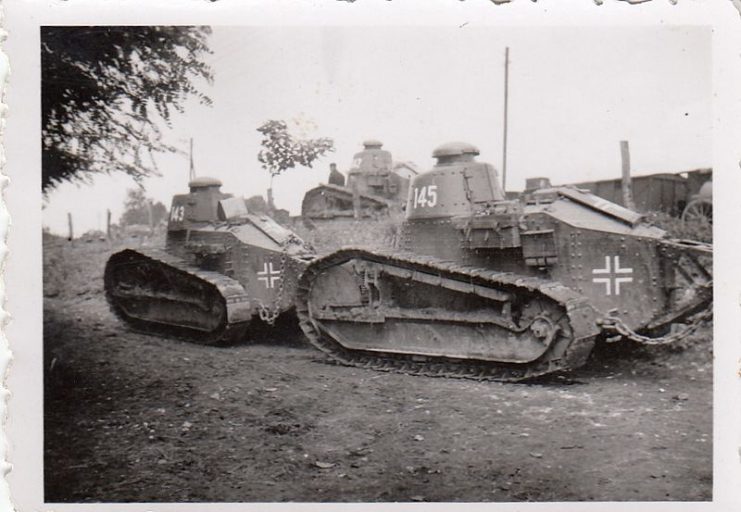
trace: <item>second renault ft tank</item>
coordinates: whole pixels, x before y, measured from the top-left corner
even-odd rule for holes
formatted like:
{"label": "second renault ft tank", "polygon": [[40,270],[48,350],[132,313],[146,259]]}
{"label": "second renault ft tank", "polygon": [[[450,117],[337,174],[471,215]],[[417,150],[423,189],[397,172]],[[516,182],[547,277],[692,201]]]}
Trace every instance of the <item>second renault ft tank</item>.
{"label": "second renault ft tank", "polygon": [[386,216],[395,211],[400,212],[407,196],[409,177],[399,170],[403,167],[407,174],[414,171],[407,165],[400,167],[394,164],[391,153],[382,149],[382,142],[375,140],[367,140],[363,143],[365,148],[354,156],[353,165],[348,174],[347,183],[343,182],[344,176],[333,168],[330,177],[329,184],[320,185],[310,190],[305,194],[302,204],[302,218],[312,221],[341,218],[361,218]]}
{"label": "second renault ft tank", "polygon": [[[519,200],[506,200],[493,166],[474,160],[479,151],[468,143],[449,143],[434,150],[435,167],[411,181],[399,250],[386,252],[347,248],[313,261],[306,269],[299,281],[297,305],[301,326],[313,345],[344,364],[410,373],[514,381],[580,367],[586,360],[598,338],[626,337],[647,343],[666,342],[693,329],[712,312],[712,250],[705,244],[669,239],[664,231],[647,223],[642,215],[572,187],[540,189]],[[670,334],[672,323],[689,322],[685,330]]]}
{"label": "second renault ft tank", "polygon": [[112,310],[132,328],[146,332],[180,337],[207,344],[216,344],[240,341],[245,336],[251,322],[257,317],[271,324],[279,314],[292,309],[299,275],[314,256],[314,251],[294,234],[267,216],[249,213],[244,199],[221,193],[219,180],[202,177],[189,182],[190,192],[174,196],[169,219],[165,249],[127,249],[114,254],[107,263],[104,276],[105,292]]}

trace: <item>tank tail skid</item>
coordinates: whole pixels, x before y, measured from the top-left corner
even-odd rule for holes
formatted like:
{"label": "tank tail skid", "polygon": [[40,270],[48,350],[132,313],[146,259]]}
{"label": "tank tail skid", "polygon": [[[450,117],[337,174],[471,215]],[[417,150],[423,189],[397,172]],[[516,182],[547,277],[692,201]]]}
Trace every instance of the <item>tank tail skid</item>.
{"label": "tank tail skid", "polygon": [[241,284],[235,280],[216,272],[203,270],[161,250],[135,250],[127,249],[112,255],[106,266],[104,279],[106,296],[112,311],[124,322],[134,330],[171,336],[210,345],[233,343],[243,339],[252,316],[249,298]]}
{"label": "tank tail skid", "polygon": [[297,300],[297,310],[302,328],[312,344],[343,364],[380,370],[432,376],[461,377],[484,380],[517,381],[581,366],[586,360],[600,331],[597,325],[598,314],[582,296],[555,282],[455,264],[430,257],[404,253],[344,249],[311,263],[300,279]]}
{"label": "tank tail skid", "polygon": [[647,334],[653,334],[665,332],[674,323],[680,323],[702,311],[712,309],[713,293],[713,259],[712,246],[704,243],[686,240],[663,240],[661,246],[660,251],[665,262],[666,267],[671,269],[671,280],[670,287],[673,291],[670,307],[668,311],[654,319],[646,326],[641,331]]}

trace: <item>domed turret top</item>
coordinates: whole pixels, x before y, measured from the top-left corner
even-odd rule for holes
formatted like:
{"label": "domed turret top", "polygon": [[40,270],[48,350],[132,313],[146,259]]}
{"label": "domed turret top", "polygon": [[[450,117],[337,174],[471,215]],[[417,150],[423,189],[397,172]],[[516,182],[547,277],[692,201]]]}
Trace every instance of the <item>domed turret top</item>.
{"label": "domed turret top", "polygon": [[222,182],[216,178],[204,177],[198,177],[191,180],[188,184],[191,190],[199,188],[218,187],[222,187]]}
{"label": "domed turret top", "polygon": [[465,142],[449,142],[439,146],[433,151],[432,155],[434,158],[449,157],[467,155],[479,155],[480,153],[479,149],[473,145]]}
{"label": "domed turret top", "polygon": [[374,139],[368,139],[363,142],[363,146],[367,149],[376,149],[380,148],[384,145],[381,141]]}

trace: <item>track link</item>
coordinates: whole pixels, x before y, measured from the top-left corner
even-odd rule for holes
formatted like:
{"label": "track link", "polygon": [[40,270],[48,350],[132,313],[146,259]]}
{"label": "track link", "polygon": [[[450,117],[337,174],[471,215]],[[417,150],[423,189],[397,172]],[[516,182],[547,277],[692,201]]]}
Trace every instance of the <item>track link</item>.
{"label": "track link", "polygon": [[[342,364],[381,371],[405,373],[415,375],[515,382],[537,377],[561,370],[568,370],[583,364],[594,345],[594,341],[599,332],[596,321],[598,315],[584,297],[556,282],[534,277],[525,277],[515,274],[465,266],[431,257],[402,252],[367,250],[360,248],[346,248],[314,261],[307,267],[299,282],[297,300],[297,311],[302,329],[312,344]],[[382,264],[391,265],[477,284],[495,289],[538,297],[544,297],[558,304],[567,316],[572,332],[572,339],[565,354],[559,358],[554,358],[548,351],[541,357],[531,363],[503,363],[431,356],[418,356],[386,352],[382,353],[347,349],[326,335],[311,316],[310,295],[313,280],[325,270],[356,258]]]}

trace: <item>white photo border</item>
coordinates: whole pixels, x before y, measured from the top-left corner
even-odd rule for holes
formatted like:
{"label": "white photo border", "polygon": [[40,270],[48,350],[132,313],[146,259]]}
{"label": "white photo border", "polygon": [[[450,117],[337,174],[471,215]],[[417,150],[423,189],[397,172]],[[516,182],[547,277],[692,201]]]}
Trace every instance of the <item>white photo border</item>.
{"label": "white photo border", "polygon": [[[738,0],[707,0],[630,2],[605,0],[599,6],[590,0],[518,0],[502,5],[482,0],[405,0],[309,1],[301,3],[289,0],[255,1],[223,0],[218,1],[124,0],[118,2],[15,0],[2,5],[4,29],[9,35],[3,46],[9,58],[11,74],[7,84],[0,73],[7,110],[3,109],[5,172],[10,182],[3,195],[12,219],[7,240],[9,251],[4,268],[4,308],[12,317],[3,330],[14,358],[4,383],[11,393],[1,413],[7,410],[5,457],[13,467],[0,491],[11,492],[0,499],[0,509],[12,502],[16,510],[124,510],[128,511],[237,510],[383,510],[390,509],[445,510],[464,507],[469,510],[570,510],[711,511],[741,510],[741,380],[738,372],[741,364],[741,272],[739,268],[741,246],[737,223],[741,216],[741,56],[741,14]],[[723,278],[715,280],[713,449],[714,453],[713,501],[709,503],[583,503],[367,504],[130,504],[44,504],[43,499],[42,316],[40,96],[39,27],[46,25],[142,25],[146,24],[304,26],[338,25],[349,26],[459,26],[465,23],[487,26],[671,26],[696,25],[713,27],[714,149],[714,272]],[[8,367],[6,340],[0,340],[1,369]],[[0,238],[5,239],[8,215],[0,208]],[[0,260],[7,250],[0,245]]]}

